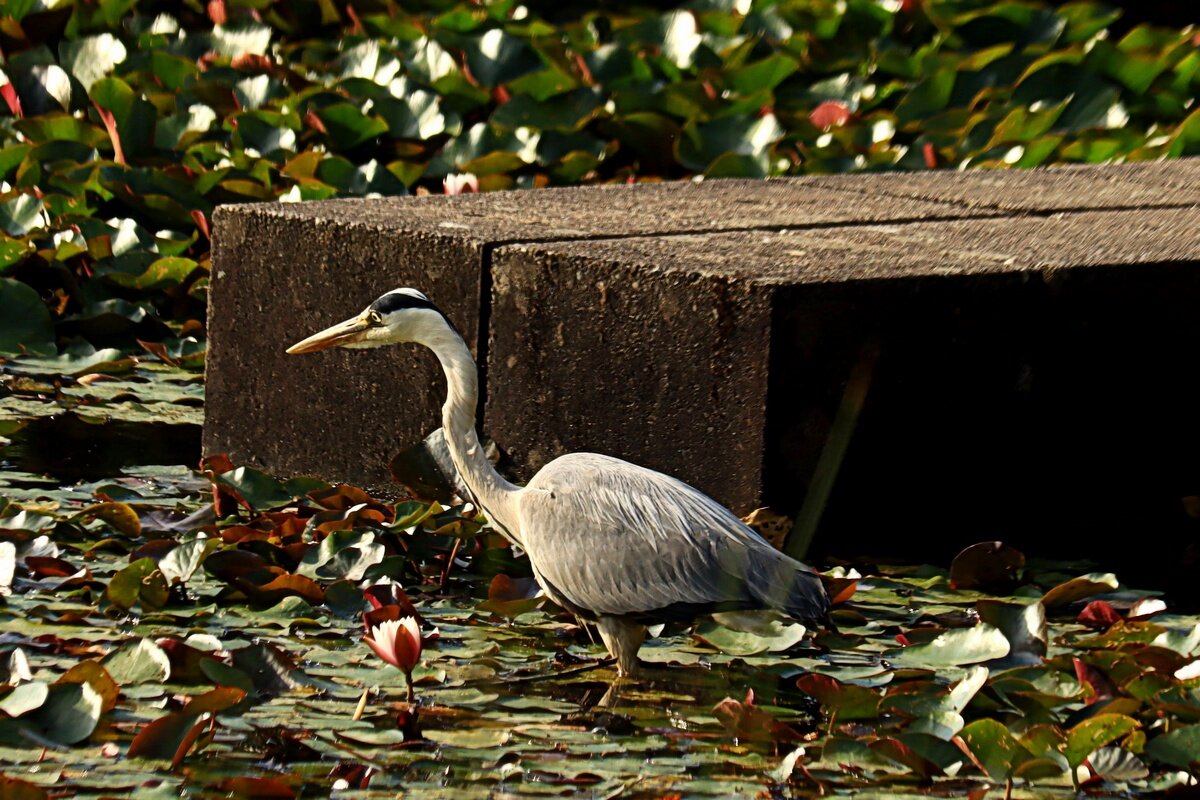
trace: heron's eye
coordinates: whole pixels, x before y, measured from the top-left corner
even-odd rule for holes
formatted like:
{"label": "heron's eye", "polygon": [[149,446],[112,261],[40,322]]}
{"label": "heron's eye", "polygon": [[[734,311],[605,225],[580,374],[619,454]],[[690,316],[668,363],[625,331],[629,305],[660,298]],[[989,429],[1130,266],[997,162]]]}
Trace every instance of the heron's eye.
{"label": "heron's eye", "polygon": [[372,310],[369,314],[368,318],[370,323],[374,325],[383,325],[383,320],[382,315],[377,311]]}

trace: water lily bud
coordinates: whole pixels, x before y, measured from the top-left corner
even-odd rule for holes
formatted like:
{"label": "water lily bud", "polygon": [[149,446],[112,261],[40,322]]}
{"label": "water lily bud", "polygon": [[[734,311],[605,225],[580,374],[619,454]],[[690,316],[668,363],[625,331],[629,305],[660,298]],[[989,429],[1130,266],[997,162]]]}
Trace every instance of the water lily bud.
{"label": "water lily bud", "polygon": [[409,700],[413,700],[412,671],[420,659],[422,648],[420,628],[415,617],[407,616],[400,619],[385,621],[370,629],[370,634],[364,637],[363,641],[382,659],[403,671],[407,679]]}

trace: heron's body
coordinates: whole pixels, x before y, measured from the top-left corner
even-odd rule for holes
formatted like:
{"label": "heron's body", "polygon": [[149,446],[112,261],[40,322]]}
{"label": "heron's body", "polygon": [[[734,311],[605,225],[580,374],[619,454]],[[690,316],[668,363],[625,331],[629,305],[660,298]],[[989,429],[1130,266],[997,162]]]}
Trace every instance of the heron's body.
{"label": "heron's body", "polygon": [[523,489],[504,480],[485,458],[473,425],[477,396],[476,367],[463,340],[440,311],[414,290],[396,290],[381,297],[363,314],[296,344],[288,352],[306,352],[330,346],[368,347],[409,340],[429,347],[440,361],[447,379],[448,397],[443,409],[443,425],[451,458],[468,488],[495,526],[527,553],[541,587],[552,600],[582,618],[595,622],[622,675],[632,671],[648,624],[722,611],[770,608],[800,620],[822,620],[828,614],[828,601],[818,577],[808,567],[778,551],[724,507],[679,479],[611,457],[592,453],[567,454],[545,465]]}

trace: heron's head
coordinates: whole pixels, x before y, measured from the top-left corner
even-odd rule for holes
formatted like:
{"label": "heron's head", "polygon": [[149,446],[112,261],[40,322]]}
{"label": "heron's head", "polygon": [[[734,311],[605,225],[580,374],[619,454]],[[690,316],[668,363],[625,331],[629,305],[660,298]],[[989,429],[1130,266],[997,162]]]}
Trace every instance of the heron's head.
{"label": "heron's head", "polygon": [[286,350],[291,354],[309,353],[333,347],[364,349],[406,342],[427,342],[432,332],[445,329],[448,324],[442,312],[419,291],[409,288],[399,288],[386,293],[374,301],[358,315],[332,326],[296,343]]}

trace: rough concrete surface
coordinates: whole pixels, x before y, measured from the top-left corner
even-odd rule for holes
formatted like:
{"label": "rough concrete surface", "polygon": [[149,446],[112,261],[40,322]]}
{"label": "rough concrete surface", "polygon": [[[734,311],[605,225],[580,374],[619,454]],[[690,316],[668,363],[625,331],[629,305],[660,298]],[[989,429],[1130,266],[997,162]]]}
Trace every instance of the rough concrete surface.
{"label": "rough concrete surface", "polygon": [[907,172],[856,175],[828,176],[811,179],[814,185],[833,190],[853,190],[874,198],[882,196],[928,200],[961,205],[968,208],[1032,213],[1057,211],[1188,206],[1200,205],[1200,157],[1160,162],[1141,162],[1119,165],[1062,166],[1035,170],[995,170]]}
{"label": "rough concrete surface", "polygon": [[1199,345],[1200,158],[1166,163],[1006,172],[942,172],[543,190],[470,196],[247,206],[219,210],[215,223],[206,447],[282,474],[307,473],[379,487],[387,484],[386,462],[437,426],[444,388],[432,356],[415,348],[284,356],[287,344],[359,310],[373,297],[400,284],[418,286],[440,304],[485,359],[486,427],[524,476],[563,451],[589,449],[620,455],[689,480],[740,512],[765,502],[791,512],[801,504],[851,373],[872,352],[871,387],[821,528],[822,536],[887,536],[900,519],[909,531],[918,518],[932,536],[1002,535],[1009,529],[1112,533],[1120,525],[1178,526],[1180,496],[1199,495],[1197,390],[1190,366]]}
{"label": "rough concrete surface", "polygon": [[434,358],[416,348],[392,348],[384,352],[323,352],[302,357],[284,355],[287,345],[362,309],[371,299],[396,286],[416,286],[438,302],[473,346],[478,342],[481,302],[490,280],[489,248],[508,242],[582,239],[711,230],[764,229],[846,222],[857,219],[888,221],[994,213],[887,195],[864,200],[855,193],[821,189],[802,182],[731,180],[562,189],[457,196],[223,206],[216,214],[209,327],[208,396],[204,434],[204,452],[229,452],[237,462],[263,467],[279,474],[313,474],[379,488],[391,484],[387,464],[439,425],[443,386]]}
{"label": "rough concrete surface", "polygon": [[[962,317],[962,326],[986,329],[983,319],[993,320],[991,350],[1014,334],[1004,320],[1026,316],[1040,307],[1035,299],[1058,272],[1087,267],[1200,262],[1200,209],[1130,212],[1092,212],[1043,218],[955,220],[899,225],[871,225],[779,232],[746,232],[507,246],[494,252],[488,404],[485,426],[529,476],[554,456],[575,450],[600,450],[683,476],[741,511],[765,503],[796,509],[840,399],[840,388],[869,331],[883,318],[904,319],[883,337],[919,339],[920,318]],[[797,421],[771,436],[768,407],[788,408],[776,417]],[[877,301],[884,296],[899,307],[923,306],[922,315],[900,314]],[[807,318],[780,325],[780,316],[801,303]],[[921,351],[937,359],[937,336],[927,335]],[[811,369],[808,379],[795,382],[775,378]],[[784,397],[767,388],[768,377],[782,382]],[[949,323],[939,329],[948,341],[960,336]],[[786,469],[789,480],[774,482],[768,472]],[[1162,277],[1153,271],[1145,276],[1148,290]],[[802,391],[810,397],[805,403],[788,403]],[[1010,376],[1021,372],[1016,362],[1006,367]],[[981,388],[975,404],[989,397]],[[840,288],[817,292],[824,283]]]}
{"label": "rough concrete surface", "polygon": [[421,440],[437,423],[444,392],[440,369],[426,352],[402,347],[363,351],[330,350],[302,356],[286,355],[285,349],[300,339],[362,310],[374,297],[395,286],[418,285],[437,298],[471,344],[477,340],[482,246],[468,239],[404,233],[364,226],[342,226],[320,220],[291,225],[275,215],[242,209],[217,212],[208,326],[209,340],[204,448],[207,453],[228,452],[236,463],[264,467],[279,475],[309,474],[376,487],[390,484],[388,465],[394,455]]}

